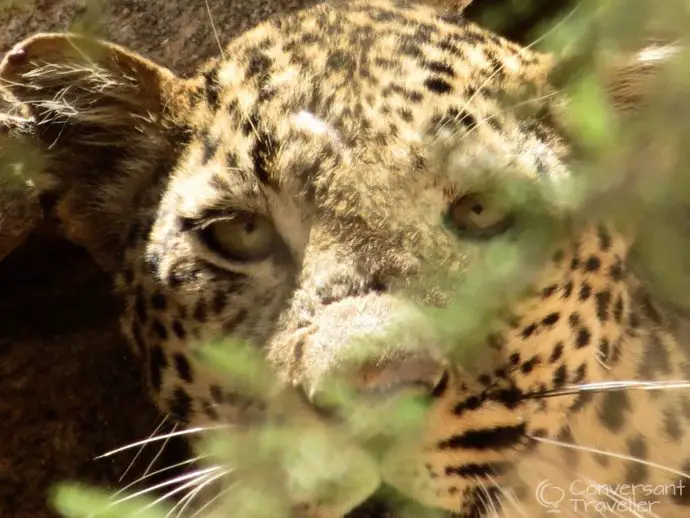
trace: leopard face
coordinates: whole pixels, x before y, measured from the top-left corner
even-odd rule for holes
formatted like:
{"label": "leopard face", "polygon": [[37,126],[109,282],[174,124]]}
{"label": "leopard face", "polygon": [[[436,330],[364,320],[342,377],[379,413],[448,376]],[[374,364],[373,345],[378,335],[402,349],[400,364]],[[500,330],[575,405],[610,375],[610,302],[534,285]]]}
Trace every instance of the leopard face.
{"label": "leopard face", "polygon": [[[144,362],[148,385],[160,409],[190,428],[270,420],[272,405],[245,393],[237,381],[198,358],[200,347],[225,335],[248,343],[264,356],[283,392],[299,394],[304,414],[327,427],[338,427],[338,408],[326,419],[321,399],[330,380],[339,379],[359,395],[385,400],[409,390],[426,398],[425,422],[416,438],[391,451],[375,482],[357,497],[334,502],[296,501],[295,506],[311,516],[346,515],[382,483],[425,505],[469,518],[519,510],[538,517],[549,510],[534,500],[534,490],[545,477],[564,485],[574,475],[563,467],[563,455],[586,476],[598,481],[671,482],[682,469],[672,451],[688,451],[679,423],[651,445],[664,416],[680,414],[681,399],[664,395],[650,410],[648,397],[619,392],[589,393],[565,388],[613,380],[681,378],[685,360],[657,310],[626,265],[629,239],[597,221],[579,225],[538,260],[477,344],[452,344],[474,351],[459,361],[450,352],[449,337],[435,330],[426,308],[452,308],[453,295],[477,265],[492,266],[490,250],[496,240],[514,241],[534,223],[493,202],[486,179],[547,183],[568,174],[568,146],[551,122],[550,58],[503,40],[453,15],[406,3],[382,1],[321,6],[264,24],[235,40],[195,78],[185,80],[117,47],[46,35],[19,45],[3,62],[3,78],[23,78],[9,89],[34,112],[36,140],[50,144],[51,174],[62,181],[58,211],[71,238],[84,244],[112,273],[125,306],[122,329]],[[374,355],[353,361],[353,343],[376,337]],[[629,459],[647,457],[676,471],[653,470]],[[674,499],[664,516],[680,516],[683,499]],[[408,322],[416,323],[394,339],[385,337]],[[562,443],[587,445],[590,451],[580,454]],[[63,104],[42,102],[58,93]]]}

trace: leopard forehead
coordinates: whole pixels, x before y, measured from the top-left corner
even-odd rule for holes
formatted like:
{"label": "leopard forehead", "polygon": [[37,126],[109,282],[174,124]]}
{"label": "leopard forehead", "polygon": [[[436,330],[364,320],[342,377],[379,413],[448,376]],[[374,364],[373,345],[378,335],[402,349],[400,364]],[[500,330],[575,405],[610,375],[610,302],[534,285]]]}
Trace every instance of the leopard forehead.
{"label": "leopard forehead", "polygon": [[[425,6],[394,7],[387,1],[334,6],[325,5],[293,17],[277,19],[241,37],[226,49],[226,58],[210,63],[199,76],[193,96],[197,105],[190,123],[196,136],[174,175],[171,190],[199,192],[198,199],[179,208],[190,217],[214,203],[220,189],[241,197],[267,186],[334,207],[342,204],[343,193],[348,193],[347,211],[362,213],[400,204],[402,194],[417,191],[422,183],[435,182],[439,188],[454,191],[466,181],[463,175],[489,170],[531,176],[561,171],[561,142],[542,121],[549,108],[545,76],[550,65],[548,58],[508,42],[465,21],[460,15],[443,15]],[[520,101],[523,111],[509,108]],[[440,150],[446,142],[454,152]],[[375,210],[372,219],[381,219]]]}

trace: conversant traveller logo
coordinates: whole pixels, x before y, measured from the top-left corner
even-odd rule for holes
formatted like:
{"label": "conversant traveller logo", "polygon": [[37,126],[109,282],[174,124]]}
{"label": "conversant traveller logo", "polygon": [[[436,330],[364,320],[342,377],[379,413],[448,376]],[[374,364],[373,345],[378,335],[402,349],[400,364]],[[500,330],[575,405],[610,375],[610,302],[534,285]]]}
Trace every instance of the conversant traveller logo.
{"label": "conversant traveller logo", "polygon": [[536,488],[535,497],[538,503],[546,509],[547,514],[574,516],[606,515],[619,516],[628,513],[634,516],[654,515],[654,508],[666,497],[682,497],[687,485],[683,479],[674,483],[660,484],[599,484],[580,479],[576,479],[566,486],[559,486],[548,480],[542,480]]}

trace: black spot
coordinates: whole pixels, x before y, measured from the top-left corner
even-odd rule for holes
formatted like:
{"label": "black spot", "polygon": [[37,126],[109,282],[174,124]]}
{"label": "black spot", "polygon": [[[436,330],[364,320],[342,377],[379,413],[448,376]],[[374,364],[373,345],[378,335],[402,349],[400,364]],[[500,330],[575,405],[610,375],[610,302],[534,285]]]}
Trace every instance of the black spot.
{"label": "black spot", "polygon": [[525,438],[525,434],[526,424],[521,424],[514,426],[500,426],[484,429],[470,430],[460,435],[456,435],[437,444],[437,448],[441,450],[456,449],[487,450],[496,450],[509,448],[513,448]]}
{"label": "black spot", "polygon": [[495,463],[479,464],[471,463],[458,466],[445,466],[445,474],[448,476],[456,476],[473,479],[477,478],[487,478],[505,473],[510,464],[506,463]]}
{"label": "black spot", "polygon": [[326,62],[326,68],[330,70],[345,71],[352,71],[356,65],[351,54],[340,50],[336,50],[331,52],[330,52]]}
{"label": "black spot", "polygon": [[667,435],[674,441],[680,441],[683,436],[683,428],[680,422],[676,412],[674,409],[664,409],[664,427]]}
{"label": "black spot", "polygon": [[411,111],[406,108],[402,108],[398,110],[398,112],[400,116],[404,121],[410,123],[413,119],[413,115]]}
{"label": "black spot", "polygon": [[576,400],[570,408],[572,413],[577,413],[588,405],[593,400],[594,394],[591,392],[582,392],[576,396]]}
{"label": "black spot", "polygon": [[600,259],[597,257],[593,255],[589,257],[585,263],[585,271],[589,272],[593,272],[599,270],[601,263]]}
{"label": "black spot", "polygon": [[569,316],[568,320],[571,327],[574,328],[578,326],[581,320],[580,315],[576,312],[572,312]]}
{"label": "black spot", "polygon": [[586,346],[590,344],[591,339],[591,335],[590,331],[586,328],[583,327],[578,330],[576,338],[575,343],[576,348],[581,348]]}
{"label": "black spot", "polygon": [[537,325],[533,323],[523,329],[522,334],[523,339],[525,339],[531,336],[536,330],[537,329]]}
{"label": "black spot", "polygon": [[571,259],[571,263],[570,266],[571,270],[576,270],[579,268],[580,264],[580,260],[578,257],[574,257]]}
{"label": "black spot", "polygon": [[477,124],[476,118],[469,112],[465,110],[459,110],[456,108],[450,108],[442,115],[437,115],[431,118],[431,132],[436,135],[442,130],[452,128],[456,126],[461,126],[469,131],[475,128]]}
{"label": "black spot", "polygon": [[556,312],[553,312],[544,317],[541,324],[549,326],[556,324],[559,320],[560,318],[560,314]]}
{"label": "black spot", "polygon": [[433,390],[431,394],[432,398],[437,398],[443,396],[443,395],[447,389],[449,381],[449,376],[447,372],[444,373],[440,380],[436,385]]}
{"label": "black spot", "polygon": [[585,379],[587,374],[587,365],[583,362],[577,369],[573,377],[572,382],[572,383],[577,385],[578,384],[582,383]]}
{"label": "black spot", "polygon": [[523,374],[528,374],[533,370],[535,366],[541,363],[541,358],[540,360],[539,356],[535,356],[521,365],[521,370]]}
{"label": "black spot", "polygon": [[589,284],[585,282],[580,287],[579,293],[578,296],[579,300],[584,301],[588,299],[590,297],[592,289],[590,285]]}
{"label": "black spot", "polygon": [[184,381],[190,384],[193,380],[191,365],[185,355],[181,353],[176,353],[173,358],[178,376]]}
{"label": "black spot", "polygon": [[156,345],[150,349],[149,366],[149,380],[152,387],[156,392],[160,392],[162,385],[162,372],[169,364],[162,346]]}
{"label": "black spot", "polygon": [[635,329],[639,327],[640,323],[640,319],[636,312],[635,311],[631,311],[629,315],[629,322],[630,328]]}
{"label": "black spot", "polygon": [[572,280],[570,280],[566,282],[566,283],[563,287],[562,299],[563,298],[568,298],[571,296],[573,288],[573,284]]}
{"label": "black spot", "polygon": [[167,305],[167,300],[164,294],[157,289],[151,296],[151,304],[155,309],[160,310],[164,310]]}
{"label": "black spot", "polygon": [[[509,389],[501,389],[491,392],[486,396],[489,400],[503,404],[507,409],[513,409],[517,407],[522,403],[523,397],[523,393],[516,388],[511,388]],[[538,363],[540,361],[537,357],[534,363]]]}
{"label": "black spot", "polygon": [[277,188],[277,183],[271,178],[270,171],[277,147],[278,143],[271,140],[271,137],[267,134],[263,133],[258,136],[254,145],[251,150],[251,154],[255,173],[260,182],[273,188]]}
{"label": "black spot", "polygon": [[567,379],[567,375],[568,375],[566,366],[563,363],[554,373],[552,381],[553,383],[554,389],[559,389],[563,387]]}
{"label": "black spot", "polygon": [[432,92],[438,94],[446,94],[452,91],[452,85],[446,81],[438,77],[432,77],[425,80],[424,84],[427,89]]}
{"label": "black spot", "polygon": [[264,77],[269,71],[273,62],[270,58],[261,52],[256,51],[252,51],[247,64],[246,73],[246,78],[248,79],[256,77]]}
{"label": "black spot", "polygon": [[215,155],[218,149],[220,142],[220,140],[211,136],[207,131],[204,131],[201,136],[203,148],[202,161],[202,165],[206,165]]}
{"label": "black spot", "polygon": [[554,363],[559,360],[562,356],[564,348],[564,343],[560,341],[556,343],[549,359],[549,363]]}
{"label": "black spot", "polygon": [[260,124],[260,120],[256,111],[252,111],[249,116],[244,118],[242,121],[240,128],[244,136],[249,136],[256,133]]}
{"label": "black spot", "polygon": [[619,295],[614,306],[613,312],[613,316],[616,323],[621,323],[623,315],[623,301],[621,296]]}
{"label": "black spot", "polygon": [[640,484],[646,481],[648,474],[648,467],[644,462],[646,459],[648,450],[646,441],[640,434],[638,437],[628,440],[628,449],[631,457],[638,459],[638,461],[632,461],[628,464],[624,478],[624,482],[628,484]]}
{"label": "black spot", "polygon": [[422,52],[418,45],[411,40],[406,38],[399,47],[399,51],[402,55],[406,55],[415,58],[419,58],[423,56]]}
{"label": "black spot", "polygon": [[602,251],[607,251],[611,248],[612,244],[612,239],[610,235],[605,227],[600,224],[597,229],[597,233],[599,241],[599,246]]}
{"label": "black spot", "polygon": [[166,340],[168,337],[168,333],[165,327],[158,319],[152,321],[151,325],[152,329],[158,337],[162,340]]}
{"label": "black spot", "polygon": [[208,71],[203,73],[204,81],[204,87],[206,100],[212,110],[217,110],[219,106],[219,95],[220,91],[219,76],[219,70],[217,66]]}
{"label": "black spot", "polygon": [[623,266],[621,261],[620,260],[610,267],[609,272],[610,276],[616,281],[620,281],[623,278],[624,274]]}
{"label": "black spot", "polygon": [[598,414],[601,423],[614,433],[620,432],[624,428],[627,413],[630,409],[630,402],[627,393],[621,390],[619,391],[609,391],[604,394]]}
{"label": "black spot", "polygon": [[225,289],[217,289],[214,294],[213,298],[211,302],[211,308],[214,313],[217,314],[221,313],[226,307],[227,304],[228,294]]}
{"label": "black spot", "polygon": [[440,61],[430,60],[424,60],[422,63],[422,67],[432,72],[445,75],[449,77],[454,77],[455,73],[454,69],[446,63]]}
{"label": "black spot", "polygon": [[608,310],[611,299],[611,294],[607,291],[598,292],[595,296],[596,308],[597,316],[600,321],[604,322],[608,320]]}
{"label": "black spot", "polygon": [[177,420],[185,423],[189,422],[189,420],[192,404],[192,399],[183,388],[177,387],[168,402],[169,411],[173,418]]}
{"label": "black spot", "polygon": [[[490,375],[486,374],[482,374],[477,378],[479,383],[484,386],[487,387],[491,385],[492,383],[492,379]],[[512,362],[512,357],[517,355],[516,354],[516,353],[511,356],[511,364]]]}
{"label": "black spot", "polygon": [[173,333],[174,332],[178,339],[183,340],[186,336],[186,331],[184,327],[180,321],[179,320],[175,320],[172,324]]}
{"label": "black spot", "polygon": [[206,321],[207,317],[207,307],[206,303],[204,299],[201,299],[197,301],[193,315],[195,320],[202,323]]}
{"label": "black spot", "polygon": [[547,298],[554,294],[558,287],[556,284],[546,287],[542,290],[542,296],[543,298]]}
{"label": "black spot", "polygon": [[140,324],[146,324],[148,317],[146,305],[144,299],[142,287],[138,287],[135,296],[135,300],[134,307],[136,316]]}
{"label": "black spot", "polygon": [[224,192],[230,189],[230,185],[228,181],[223,177],[217,173],[213,173],[209,182],[209,185],[214,189],[221,192]]}
{"label": "black spot", "polygon": [[482,400],[476,396],[472,396],[454,406],[453,412],[457,415],[461,415],[466,410],[475,410],[481,406]]}
{"label": "black spot", "polygon": [[408,91],[408,98],[411,102],[415,103],[419,103],[423,100],[423,96],[420,92],[412,90],[413,91]]}
{"label": "black spot", "polygon": [[510,357],[510,362],[512,366],[515,366],[519,364],[521,358],[519,353],[515,352],[516,353],[512,353]]}

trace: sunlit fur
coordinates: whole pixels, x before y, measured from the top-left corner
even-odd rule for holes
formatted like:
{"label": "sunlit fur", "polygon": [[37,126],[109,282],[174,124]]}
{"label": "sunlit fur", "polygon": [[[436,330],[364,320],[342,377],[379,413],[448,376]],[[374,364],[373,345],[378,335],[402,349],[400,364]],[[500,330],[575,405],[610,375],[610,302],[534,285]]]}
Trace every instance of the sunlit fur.
{"label": "sunlit fur", "polygon": [[[269,22],[239,37],[193,79],[182,79],[118,47],[55,36],[41,36],[20,44],[3,62],[1,74],[9,91],[32,112],[34,134],[52,161],[45,171],[60,182],[58,208],[68,237],[84,245],[113,276],[126,306],[122,328],[143,361],[153,397],[162,410],[195,434],[206,429],[260,422],[272,411],[267,402],[244,393],[241,384],[199,362],[195,353],[206,341],[228,334],[257,345],[286,389],[313,399],[301,409],[318,422],[325,412],[310,406],[329,379],[342,375],[356,391],[393,393],[411,383],[423,387],[430,399],[422,435],[397,453],[381,477],[408,498],[470,518],[485,516],[547,516],[534,493],[545,481],[565,489],[575,480],[606,484],[672,484],[684,479],[690,463],[690,436],[685,433],[690,403],[683,384],[661,390],[641,390],[650,387],[597,385],[604,382],[684,380],[687,370],[686,352],[678,345],[676,324],[668,320],[627,265],[630,240],[597,221],[584,225],[524,276],[524,295],[510,306],[478,345],[472,359],[460,364],[448,361],[447,348],[417,305],[444,306],[474,265],[481,264],[492,241],[457,235],[444,217],[451,204],[487,177],[542,182],[568,174],[568,145],[556,128],[556,92],[548,83],[551,59],[467,23],[461,16],[393,0],[323,6]],[[237,209],[272,220],[283,243],[270,258],[250,264],[227,260],[198,240],[199,229]],[[394,343],[384,343],[375,358],[354,368],[345,364],[353,340],[395,327],[401,315],[420,324]],[[188,478],[175,479],[190,500],[232,468],[202,466]],[[689,490],[677,496],[662,495],[650,516],[679,517],[686,515]],[[649,72],[649,67],[629,67],[612,89],[621,105],[639,95],[635,71]],[[312,517],[348,512],[336,502],[296,501],[295,509]],[[592,516],[565,501],[562,516]],[[324,417],[324,427],[338,426],[336,420]]]}

